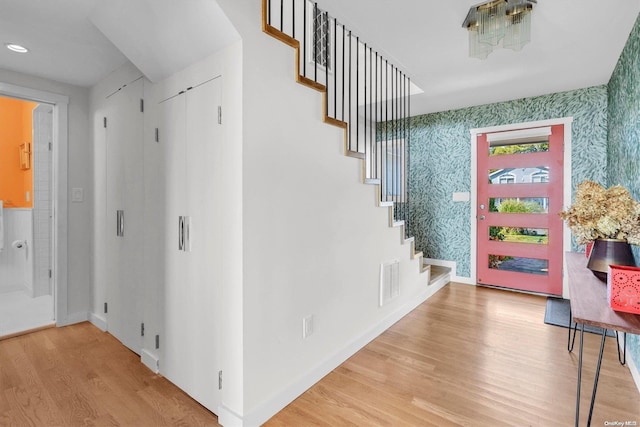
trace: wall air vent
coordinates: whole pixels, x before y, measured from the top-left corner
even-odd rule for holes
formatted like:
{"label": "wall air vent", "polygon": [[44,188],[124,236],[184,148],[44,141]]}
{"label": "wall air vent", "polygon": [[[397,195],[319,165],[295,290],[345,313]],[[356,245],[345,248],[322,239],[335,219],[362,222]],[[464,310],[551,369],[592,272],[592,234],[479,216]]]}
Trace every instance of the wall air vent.
{"label": "wall air vent", "polygon": [[399,260],[395,260],[381,264],[380,271],[379,301],[379,306],[381,307],[387,304],[391,300],[398,296],[400,292],[399,283]]}

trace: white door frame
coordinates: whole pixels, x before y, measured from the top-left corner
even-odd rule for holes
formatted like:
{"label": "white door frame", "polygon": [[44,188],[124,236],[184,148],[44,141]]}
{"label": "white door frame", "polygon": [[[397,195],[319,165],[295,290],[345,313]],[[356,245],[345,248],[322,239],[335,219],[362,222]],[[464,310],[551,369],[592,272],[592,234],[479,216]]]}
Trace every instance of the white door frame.
{"label": "white door frame", "polygon": [[[571,182],[572,178],[571,173],[571,125],[574,117],[565,117],[561,118],[504,125],[481,128],[470,129],[471,146],[470,184],[471,182],[470,213],[471,236],[470,241],[470,276],[472,284],[477,284],[477,224],[476,220],[477,192],[477,138],[478,134],[515,130],[528,128],[543,127],[557,125],[564,125],[564,165],[563,198],[565,204],[570,202],[571,198]],[[563,226],[563,254],[567,251],[571,250],[571,235],[570,230],[565,223]],[[568,299],[568,286],[566,277],[563,273],[563,297]]]}
{"label": "white door frame", "polygon": [[67,178],[68,172],[68,109],[69,97],[67,96],[0,82],[0,95],[53,105],[53,180],[52,184],[53,206],[53,285],[55,318],[57,326],[63,326],[69,324],[67,303],[68,275],[67,267],[68,263],[68,230],[67,226],[68,210]]}

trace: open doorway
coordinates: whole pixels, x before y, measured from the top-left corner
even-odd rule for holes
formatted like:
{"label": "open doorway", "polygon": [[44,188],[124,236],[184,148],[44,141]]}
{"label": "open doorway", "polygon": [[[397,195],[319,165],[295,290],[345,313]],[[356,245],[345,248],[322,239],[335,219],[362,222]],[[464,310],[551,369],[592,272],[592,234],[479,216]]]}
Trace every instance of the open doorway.
{"label": "open doorway", "polygon": [[8,97],[0,97],[0,272],[0,337],[13,335],[54,324],[55,320],[54,299],[54,287],[52,283],[53,215],[53,165],[52,152],[53,130],[53,105]]}

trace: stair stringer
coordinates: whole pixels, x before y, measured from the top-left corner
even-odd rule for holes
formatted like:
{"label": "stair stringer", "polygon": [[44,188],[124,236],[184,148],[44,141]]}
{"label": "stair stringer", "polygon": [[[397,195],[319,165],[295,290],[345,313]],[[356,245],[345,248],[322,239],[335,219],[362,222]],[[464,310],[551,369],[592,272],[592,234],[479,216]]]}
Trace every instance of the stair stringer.
{"label": "stair stringer", "polygon": [[344,133],[344,155],[361,160],[362,178],[362,184],[375,185],[377,188],[376,194],[377,194],[376,202],[378,206],[388,209],[389,223],[389,227],[394,228],[399,228],[401,235],[401,244],[410,244],[410,256],[412,260],[417,260],[419,264],[420,273],[428,272],[429,267],[424,265],[423,259],[424,257],[421,251],[416,252],[415,247],[415,237],[407,237],[405,228],[406,226],[404,221],[395,221],[394,216],[394,202],[383,202],[381,196],[382,188],[380,179],[370,179],[366,177],[365,153],[354,151],[348,149],[348,123],[328,116],[326,109],[327,104],[326,100],[327,94],[327,89],[325,85],[314,81],[304,76],[300,72],[300,42],[296,39],[268,24],[267,13],[267,0],[262,0],[262,28],[263,32],[284,43],[291,47],[295,50],[295,73],[297,83],[301,84],[322,93],[322,105],[323,103],[322,115],[323,122],[343,129]]}

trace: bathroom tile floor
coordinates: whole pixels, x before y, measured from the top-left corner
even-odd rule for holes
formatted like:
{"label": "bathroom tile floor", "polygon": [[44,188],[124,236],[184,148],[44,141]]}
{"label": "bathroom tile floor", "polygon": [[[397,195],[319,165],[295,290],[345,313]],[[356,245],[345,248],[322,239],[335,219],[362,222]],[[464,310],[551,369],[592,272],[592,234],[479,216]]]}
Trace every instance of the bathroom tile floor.
{"label": "bathroom tile floor", "polygon": [[49,325],[54,323],[53,298],[51,295],[47,295],[34,298],[29,297],[23,291],[15,291],[4,294],[0,294],[0,338],[4,336],[27,330]]}

